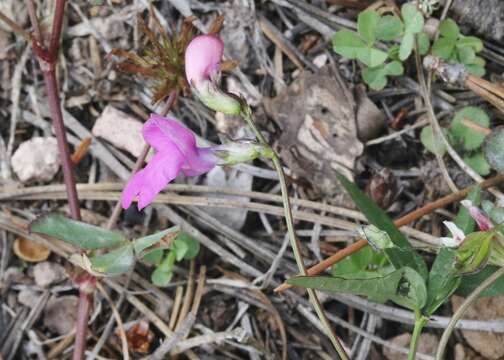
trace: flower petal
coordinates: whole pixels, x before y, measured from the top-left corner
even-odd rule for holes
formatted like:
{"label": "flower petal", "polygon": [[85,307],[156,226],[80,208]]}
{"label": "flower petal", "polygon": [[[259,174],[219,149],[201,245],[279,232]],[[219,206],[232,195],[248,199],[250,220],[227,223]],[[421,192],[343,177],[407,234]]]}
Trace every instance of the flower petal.
{"label": "flower petal", "polygon": [[478,226],[481,231],[486,231],[494,227],[491,221],[488,217],[482,210],[475,206],[474,205],[471,201],[467,200],[462,200],[461,204],[468,209],[470,216],[474,219]]}
{"label": "flower petal", "polygon": [[164,152],[173,144],[185,155],[193,155],[196,150],[196,140],[193,132],[175,120],[170,118],[165,118],[156,114],[151,114],[149,120],[144,124],[143,131],[143,137],[150,145],[160,152]]}
{"label": "flower petal", "polygon": [[464,240],[465,239],[465,235],[463,231],[454,223],[449,221],[443,221],[443,223],[448,229],[452,235],[452,239],[455,244],[457,244],[456,246],[460,245]]}
{"label": "flower petal", "polygon": [[184,156],[173,144],[171,148],[165,148],[166,151],[156,153],[151,159],[145,168],[136,173],[126,186],[123,192],[122,199],[122,204],[123,208],[129,208],[134,197],[138,197],[138,209],[141,210],[152,202],[157,194],[170,182],[177,176],[181,169],[184,162]]}
{"label": "flower petal", "polygon": [[223,55],[224,45],[221,39],[214,35],[202,35],[194,38],[187,47],[185,54],[185,66],[186,76],[189,84],[196,84],[202,80],[211,78],[219,69],[219,64]]}

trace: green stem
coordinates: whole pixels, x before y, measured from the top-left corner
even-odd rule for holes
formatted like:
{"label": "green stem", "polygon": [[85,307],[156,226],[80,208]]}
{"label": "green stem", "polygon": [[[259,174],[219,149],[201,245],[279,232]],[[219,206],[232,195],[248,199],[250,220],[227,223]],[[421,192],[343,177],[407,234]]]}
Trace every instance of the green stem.
{"label": "green stem", "polygon": [[[243,105],[243,109],[241,115],[254,133],[259,142],[272,153],[272,161],[275,169],[278,175],[281,191],[288,234],[298,268],[301,275],[308,275],[304,264],[300,250],[300,244],[295,232],[294,224],[285,175],[280,159],[276,153],[269,145],[264,137],[255,125],[249,105]],[[339,356],[343,360],[349,360],[349,359],[343,347],[334,333],[315,292],[313,289],[307,289],[309,299],[323,326],[326,330],[326,333],[336,350]]]}
{"label": "green stem", "polygon": [[466,311],[481,294],[485,290],[489,287],[498,279],[504,274],[504,267],[501,267],[479,285],[465,300],[457,311],[456,311],[442,335],[436,354],[436,360],[443,360],[445,349],[449,339],[458,321],[464,315]]}
{"label": "green stem", "polygon": [[418,311],[416,311],[415,314],[415,323],[413,332],[410,344],[410,348],[408,356],[408,360],[415,360],[418,344],[422,330],[429,320]]}

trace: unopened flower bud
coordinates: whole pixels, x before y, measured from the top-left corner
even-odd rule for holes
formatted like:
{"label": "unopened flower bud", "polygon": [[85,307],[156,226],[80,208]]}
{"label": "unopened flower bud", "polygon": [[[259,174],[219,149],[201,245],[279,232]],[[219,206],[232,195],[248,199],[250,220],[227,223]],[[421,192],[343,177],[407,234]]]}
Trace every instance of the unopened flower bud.
{"label": "unopened flower bud", "polygon": [[456,251],[458,264],[460,273],[464,274],[477,272],[483,268],[487,264],[491,254],[493,245],[493,241],[492,240],[495,234],[494,229],[489,231],[481,231],[472,233],[466,236],[460,247]]}
{"label": "unopened flower bud", "polygon": [[260,157],[271,158],[273,155],[273,151],[271,148],[263,146],[252,140],[239,140],[220,145],[215,146],[211,148],[212,153],[218,158],[217,165],[233,165],[239,163],[253,160]]}

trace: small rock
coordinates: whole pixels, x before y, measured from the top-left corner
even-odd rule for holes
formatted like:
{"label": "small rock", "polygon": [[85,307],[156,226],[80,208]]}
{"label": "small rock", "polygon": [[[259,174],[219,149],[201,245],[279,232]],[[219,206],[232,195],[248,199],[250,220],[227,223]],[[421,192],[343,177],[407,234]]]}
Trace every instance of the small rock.
{"label": "small rock", "polygon": [[34,274],[35,282],[38,286],[43,287],[47,287],[52,284],[59,282],[65,279],[66,277],[65,269],[60,265],[56,263],[46,261],[36,264],[34,268]]}
{"label": "small rock", "polygon": [[30,308],[33,308],[37,303],[39,294],[35,291],[29,288],[23,288],[19,293],[17,298],[19,302],[20,303]]}
{"label": "small rock", "polygon": [[56,138],[52,137],[35,137],[30,140],[23,142],[17,149],[13,155],[11,160],[11,164],[14,171],[19,180],[24,183],[32,181],[50,181],[58,171],[60,165],[58,148]]}
{"label": "small rock", "polygon": [[326,63],[328,59],[328,58],[327,54],[324,53],[317,56],[313,59],[313,62],[317,68],[322,68]]}
{"label": "small rock", "polygon": [[127,151],[135,157],[139,157],[145,144],[145,142],[142,136],[142,130],[143,124],[133,117],[109,105],[108,105],[97,119],[92,129],[92,134],[109,142],[119,148]]}
{"label": "small rock", "polygon": [[[470,346],[475,350],[488,359],[495,360],[504,357],[504,348],[502,345],[504,341],[504,334],[488,332],[461,330],[462,334]],[[496,296],[492,297],[485,297],[477,299],[467,310],[464,316],[467,319],[476,319],[481,321],[488,320],[500,319],[504,317],[504,296]],[[451,300],[454,311],[458,310],[465,298],[459,296],[453,296]]]}
{"label": "small rock", "polygon": [[45,326],[58,335],[65,335],[71,332],[75,327],[77,316],[76,310],[78,303],[78,296],[69,295],[68,296],[52,297],[48,302],[44,310],[44,316],[43,321]]}
{"label": "small rock", "polygon": [[[229,188],[247,191],[251,191],[252,188],[253,176],[233,168],[214,167],[207,175],[206,182],[208,186]],[[222,223],[236,230],[240,230],[244,225],[248,212],[245,208],[239,209],[229,209],[217,207],[206,207],[205,211],[214,217]],[[245,203],[250,201],[250,199],[245,197],[228,195],[218,195],[220,197],[232,200],[241,201]]]}
{"label": "small rock", "polygon": [[[426,333],[420,335],[420,338],[418,344],[417,353],[421,353],[429,355],[434,355],[438,345],[439,341],[435,335]],[[384,356],[389,360],[407,360],[408,357],[407,354],[403,354],[395,351],[387,347],[383,347],[383,352]],[[388,340],[396,345],[408,348],[411,338],[411,333],[405,333]]]}

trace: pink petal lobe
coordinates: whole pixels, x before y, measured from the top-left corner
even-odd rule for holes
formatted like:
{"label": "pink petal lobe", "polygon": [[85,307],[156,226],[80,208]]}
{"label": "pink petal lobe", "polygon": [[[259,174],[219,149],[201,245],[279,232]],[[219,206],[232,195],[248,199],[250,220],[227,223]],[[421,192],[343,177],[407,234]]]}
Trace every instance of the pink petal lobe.
{"label": "pink petal lobe", "polygon": [[190,84],[195,84],[205,79],[209,79],[218,69],[223,53],[224,45],[221,39],[214,35],[201,35],[194,38],[187,47],[185,54],[185,64],[186,78]]}
{"label": "pink petal lobe", "polygon": [[193,132],[174,119],[166,118],[156,114],[151,114],[149,120],[144,124],[143,131],[143,136],[147,143],[148,143],[157,150],[163,152],[171,146],[174,145],[184,154],[190,154],[196,150],[196,140]]}
{"label": "pink petal lobe", "polygon": [[128,183],[123,192],[122,201],[123,208],[129,207],[134,197],[138,197],[138,209],[141,210],[152,202],[158,193],[164,189],[168,183],[172,181],[177,176],[181,169],[184,161],[184,157],[176,147],[172,145],[172,148],[166,148],[167,151],[156,153],[151,159],[145,168],[136,173]]}

